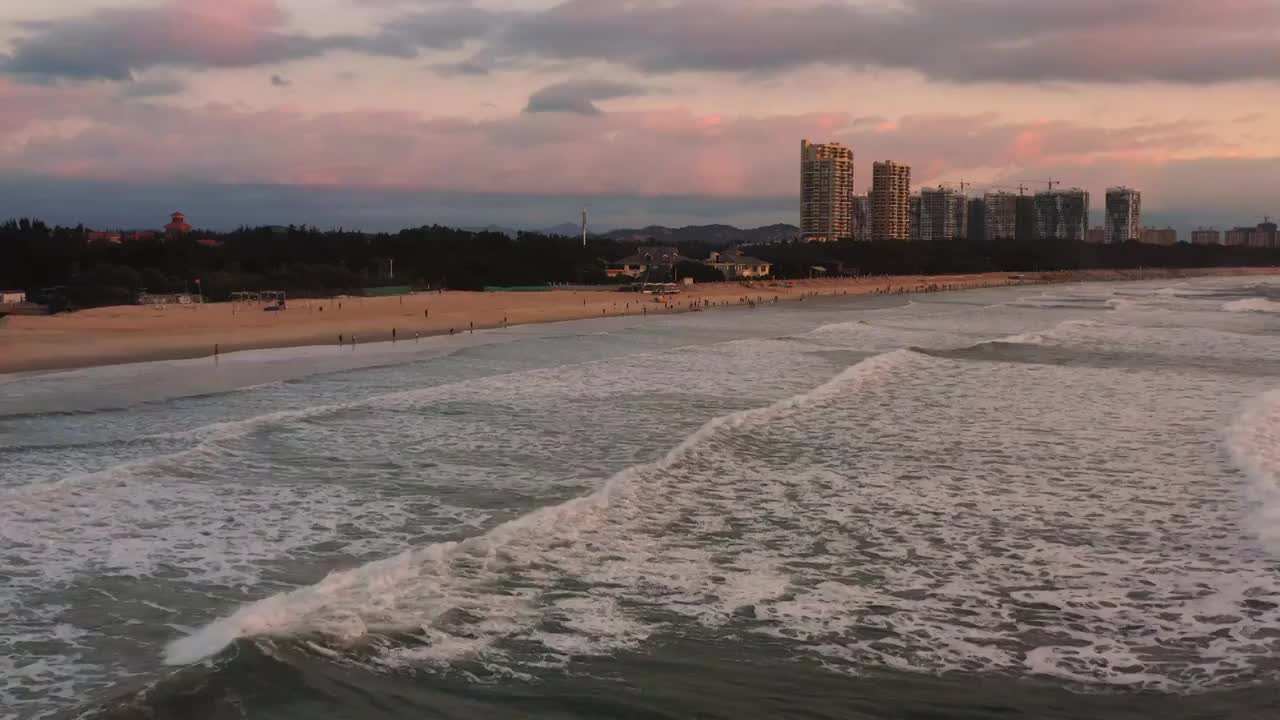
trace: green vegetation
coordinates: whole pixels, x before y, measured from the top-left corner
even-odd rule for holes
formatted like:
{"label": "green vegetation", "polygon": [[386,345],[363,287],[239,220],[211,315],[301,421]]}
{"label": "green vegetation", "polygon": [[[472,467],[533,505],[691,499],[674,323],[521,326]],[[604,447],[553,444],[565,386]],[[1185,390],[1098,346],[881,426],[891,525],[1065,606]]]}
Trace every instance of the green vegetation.
{"label": "green vegetation", "polygon": [[[23,219],[0,224],[0,286],[26,290],[33,299],[41,299],[41,289],[58,288],[44,297],[58,309],[134,302],[138,293],[202,292],[210,300],[225,300],[233,291],[284,290],[292,297],[402,292],[411,287],[463,290],[544,288],[548,283],[589,284],[620,283],[605,276],[607,264],[635,253],[635,245],[607,238],[593,238],[585,249],[578,238],[525,233],[513,238],[497,232],[472,232],[435,226],[378,234],[308,228],[243,228],[226,234],[198,231],[179,239],[132,240],[119,244],[89,241],[84,227],[50,227],[41,222]],[[1188,267],[1280,265],[1280,250],[1183,245],[1168,247],[1133,244],[1101,246],[1072,243],[984,243],[955,241],[942,243],[884,243],[776,244],[742,248],[747,254],[773,262],[778,278],[807,278],[818,265],[830,274],[941,274],[998,271],[1023,272],[1089,268]],[[681,262],[676,274],[705,282],[721,279],[717,270],[698,263]],[[677,245],[685,258],[706,258],[713,245],[689,241]]]}

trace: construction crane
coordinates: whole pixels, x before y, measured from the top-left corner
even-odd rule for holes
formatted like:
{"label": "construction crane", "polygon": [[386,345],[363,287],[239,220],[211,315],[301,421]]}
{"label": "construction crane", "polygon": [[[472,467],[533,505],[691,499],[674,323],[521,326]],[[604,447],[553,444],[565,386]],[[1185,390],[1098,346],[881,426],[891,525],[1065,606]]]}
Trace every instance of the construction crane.
{"label": "construction crane", "polygon": [[1046,180],[1029,180],[1024,182],[1042,183],[1046,183],[1050,192],[1052,192],[1055,186],[1059,186],[1063,184],[1060,181],[1050,178]]}
{"label": "construction crane", "polygon": [[1025,184],[1020,184],[1016,186],[996,185],[990,185],[989,187],[993,189],[1008,190],[1017,190],[1020,196],[1024,196],[1029,188]]}

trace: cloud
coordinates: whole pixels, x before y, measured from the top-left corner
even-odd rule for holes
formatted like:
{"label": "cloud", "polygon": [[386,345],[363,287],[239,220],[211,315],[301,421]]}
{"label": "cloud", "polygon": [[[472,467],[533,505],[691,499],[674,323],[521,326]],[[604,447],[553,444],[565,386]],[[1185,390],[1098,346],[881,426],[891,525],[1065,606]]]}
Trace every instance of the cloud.
{"label": "cloud", "polygon": [[174,0],[158,7],[98,10],[86,16],[22,24],[29,33],[13,41],[14,50],[2,67],[9,73],[40,78],[128,80],[137,72],[155,67],[240,67],[309,57],[337,47],[352,46],[357,39],[340,37],[312,38],[283,31],[286,17],[274,0]]}
{"label": "cloud", "polygon": [[816,65],[907,70],[941,82],[998,82],[1024,84],[1043,82],[1128,83],[1151,81],[1197,84],[1250,80],[1280,80],[1280,3],[1270,0],[901,0],[874,2],[843,0],[565,0],[542,10],[491,10],[467,0],[363,0],[357,3],[392,15],[374,34],[307,35],[292,30],[278,0],[170,0],[160,6],[99,10],[83,16],[24,23],[0,69],[32,79],[60,78],[126,80],[134,73],[154,67],[205,68],[254,66],[315,57],[338,50],[384,57],[415,58],[424,50],[454,50],[478,46],[470,61],[436,66],[444,74],[478,75],[496,68],[601,61],[644,72],[782,73]]}
{"label": "cloud", "polygon": [[[795,147],[799,138],[839,139],[856,149],[857,191],[866,189],[871,161],[889,158],[911,163],[916,186],[965,179],[979,182],[1052,177],[1099,192],[1109,184],[1156,187],[1166,168],[1242,154],[1198,123],[1177,120],[1108,127],[1082,123],[1013,121],[994,114],[962,115],[917,114],[884,120],[838,112],[725,117],[677,107],[590,113],[595,100],[638,92],[637,88],[594,87],[585,80],[538,96],[561,112],[525,112],[489,118],[428,118],[413,112],[360,111],[311,114],[291,109],[252,110],[238,104],[210,104],[197,108],[119,102],[113,89],[96,84],[60,86],[25,85],[0,77],[0,125],[0,166],[4,172],[82,180],[107,180],[124,176],[152,182],[204,182],[471,193],[608,193],[637,196],[794,197],[799,181]],[[1256,202],[1258,215],[1270,210],[1269,184],[1249,186],[1223,181],[1221,187]],[[1162,196],[1190,198],[1190,207],[1203,204],[1197,193],[1211,193],[1188,174]],[[1280,170],[1280,163],[1261,158],[1261,166]]]}
{"label": "cloud", "polygon": [[272,86],[281,88],[290,86],[292,83],[286,78],[277,74],[270,75],[269,81]]}
{"label": "cloud", "polygon": [[196,69],[248,67],[316,57],[339,49],[376,56],[413,57],[423,48],[452,49],[489,30],[492,14],[464,3],[433,3],[431,8],[399,16],[372,36],[341,34],[313,36],[289,31],[287,16],[276,0],[173,0],[154,7],[98,10],[84,16],[19,24],[25,33],[12,41],[12,53],[0,57],[0,71],[38,82],[52,79],[128,81],[138,72],[158,67]]}
{"label": "cloud", "polygon": [[595,104],[596,101],[606,100],[647,94],[647,89],[641,86],[627,83],[589,80],[578,80],[554,84],[543,88],[532,94],[525,109],[525,113],[563,112],[589,116],[602,114],[600,110]]}
{"label": "cloud", "polygon": [[1044,81],[1205,83],[1247,79],[1280,79],[1276,28],[1280,26],[1280,5],[1270,0],[1139,0],[899,0],[892,5],[850,4],[833,0],[567,0],[545,11],[513,19],[490,48],[494,54],[513,57],[608,61],[651,73],[690,71],[779,72],[816,64],[913,70],[935,80],[960,82],[993,81],[1027,83]]}

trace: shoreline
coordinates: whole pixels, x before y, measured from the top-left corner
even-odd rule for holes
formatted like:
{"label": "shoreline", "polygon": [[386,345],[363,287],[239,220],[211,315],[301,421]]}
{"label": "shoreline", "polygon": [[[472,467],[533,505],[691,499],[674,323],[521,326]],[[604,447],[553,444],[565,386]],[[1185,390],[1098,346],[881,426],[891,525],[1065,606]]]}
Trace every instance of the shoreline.
{"label": "shoreline", "polygon": [[219,303],[183,307],[113,306],[49,316],[10,316],[0,321],[0,376],[169,360],[197,359],[242,351],[335,345],[341,335],[345,345],[353,336],[359,344],[392,340],[393,327],[398,340],[428,337],[513,326],[607,317],[662,315],[763,303],[802,301],[807,298],[921,293],[1018,286],[1056,285],[1078,282],[1105,282],[1278,275],[1280,268],[1212,268],[1192,269],[1101,270],[926,276],[889,276],[708,284],[686,287],[665,304],[652,295],[622,293],[615,289],[530,292],[426,292],[375,298],[352,296],[294,301],[283,312],[263,312],[262,307]]}

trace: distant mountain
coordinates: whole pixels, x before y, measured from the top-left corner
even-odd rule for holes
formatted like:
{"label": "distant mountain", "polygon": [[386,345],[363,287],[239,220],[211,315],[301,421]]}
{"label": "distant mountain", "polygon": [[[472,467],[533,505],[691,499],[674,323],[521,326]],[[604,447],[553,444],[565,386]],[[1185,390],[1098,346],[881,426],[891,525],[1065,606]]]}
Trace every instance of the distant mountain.
{"label": "distant mountain", "polygon": [[581,225],[567,222],[558,225],[542,228],[523,228],[519,229],[497,225],[479,226],[472,226],[460,228],[469,232],[492,232],[505,234],[514,239],[521,232],[531,232],[546,235],[559,235],[571,237],[581,236]]}
{"label": "distant mountain", "polygon": [[571,237],[581,237],[582,228],[580,224],[569,223],[568,222],[542,229],[538,231],[544,234],[551,235],[559,235]]}
{"label": "distant mountain", "polygon": [[777,243],[795,238],[799,233],[799,228],[788,224],[778,224],[752,229],[740,229],[732,226],[718,225],[689,226],[678,228],[669,228],[661,226],[651,226],[640,229],[620,229],[609,232],[604,235],[619,242],[640,244],[650,242],[672,245],[690,242],[704,243],[716,247],[728,247],[734,245],[752,245]]}

